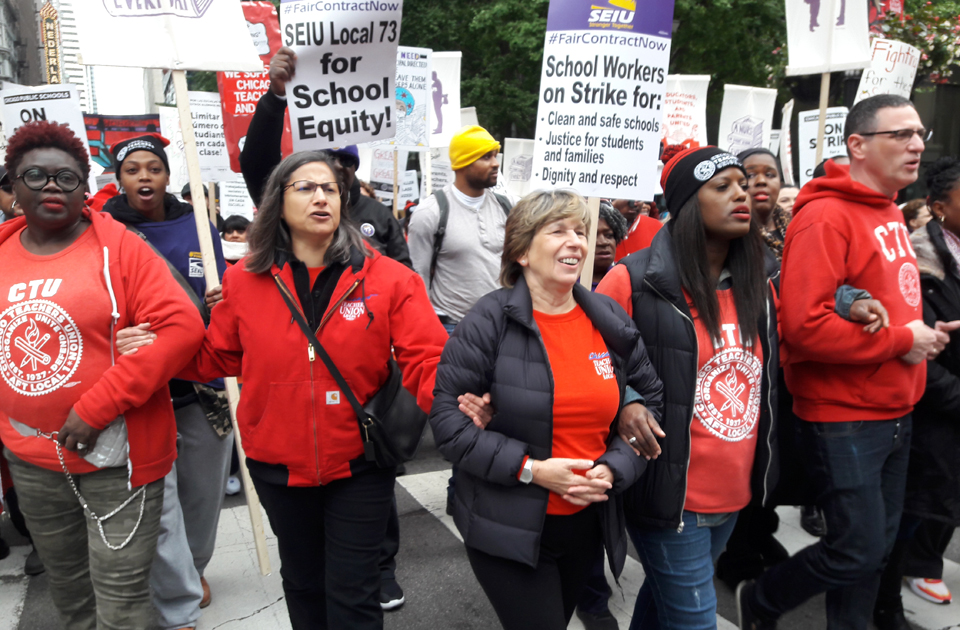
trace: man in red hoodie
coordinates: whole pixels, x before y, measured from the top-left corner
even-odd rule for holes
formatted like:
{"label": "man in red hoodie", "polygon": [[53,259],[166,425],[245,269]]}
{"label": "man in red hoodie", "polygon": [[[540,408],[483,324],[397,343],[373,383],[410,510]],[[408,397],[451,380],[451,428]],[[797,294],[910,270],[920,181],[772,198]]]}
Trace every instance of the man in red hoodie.
{"label": "man in red hoodie", "polygon": [[[924,391],[926,360],[937,356],[959,322],[928,328],[922,320],[919,274],[906,226],[893,200],[899,190],[917,180],[925,130],[910,100],[894,95],[882,95],[863,100],[851,109],[844,130],[851,166],[826,165],[826,176],[810,182],[799,194],[786,236],[781,279],[781,320],[787,385],[794,397],[794,412],[801,418],[808,473],[827,523],[826,536],[766,573],[756,582],[743,582],[736,592],[741,628],[776,628],[776,618],[817,594],[826,592],[828,630],[865,630],[868,625],[885,559],[893,546],[903,505],[913,407]],[[834,293],[843,283],[866,289],[888,309],[891,326],[872,335],[834,312]],[[880,625],[880,630],[900,626]]]}

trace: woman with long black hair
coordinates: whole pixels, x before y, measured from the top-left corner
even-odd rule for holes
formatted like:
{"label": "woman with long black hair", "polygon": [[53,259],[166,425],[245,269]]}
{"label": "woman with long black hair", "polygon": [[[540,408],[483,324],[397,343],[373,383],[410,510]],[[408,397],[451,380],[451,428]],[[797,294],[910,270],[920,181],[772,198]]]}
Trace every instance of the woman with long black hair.
{"label": "woman with long black hair", "polygon": [[665,388],[662,426],[647,416],[644,422],[620,422],[620,435],[651,459],[646,472],[625,495],[626,524],[647,576],[636,601],[631,630],[653,628],[695,630],[716,628],[716,596],[713,584],[713,566],[735,524],[738,512],[757,494],[765,497],[777,479],[775,417],[778,350],[776,311],[769,279],[778,270],[774,260],[765,256],[762,236],[752,216],[745,169],[736,157],[712,146],[680,152],[665,167],[662,179],[667,207],[673,219],[666,230],[659,231],[649,248],[628,257],[604,277],[597,290],[614,298],[632,315]]}

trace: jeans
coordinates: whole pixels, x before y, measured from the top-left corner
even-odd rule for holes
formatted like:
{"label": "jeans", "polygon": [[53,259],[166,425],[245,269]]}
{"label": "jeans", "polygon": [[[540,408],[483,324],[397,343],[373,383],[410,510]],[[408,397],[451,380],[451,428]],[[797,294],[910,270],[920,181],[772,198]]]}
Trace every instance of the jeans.
{"label": "jeans", "polygon": [[[149,587],[150,567],[156,549],[163,496],[163,478],[147,484],[142,519],[131,541],[122,550],[111,550],[103,543],[96,523],[86,515],[62,471],[47,470],[19,459],[7,450],[6,455],[17,490],[22,511],[49,580],[51,597],[66,630],[124,630],[150,627],[153,616]],[[127,467],[118,467],[72,476],[78,489],[92,510],[101,518],[117,508],[132,495],[127,486]],[[136,526],[142,499],[138,497],[102,525],[111,545],[120,545]]]}
{"label": "jeans", "polygon": [[504,630],[565,630],[572,616],[591,565],[603,547],[598,506],[591,505],[572,515],[546,515],[541,536],[539,561],[536,568],[516,561],[494,556],[467,546],[467,555],[475,575],[497,614]]}
{"label": "jeans", "polygon": [[292,487],[272,484],[252,478],[277,539],[281,565],[280,570],[287,608],[293,630],[322,630],[326,629],[379,630],[383,627],[383,612],[380,605],[380,557],[394,494],[395,468],[375,470],[315,487]]}
{"label": "jeans", "polygon": [[770,570],[756,584],[749,605],[760,618],[773,619],[820,593],[826,592],[828,630],[865,630],[870,619],[878,589],[882,570],[895,542],[903,506],[912,423],[909,415],[896,420],[823,423],[804,422],[801,429],[811,482],[817,491],[817,502],[822,508],[827,527],[826,536]]}
{"label": "jeans", "polygon": [[686,630],[713,630],[717,628],[716,594],[713,582],[714,565],[736,525],[737,513],[707,514],[684,511],[682,517],[682,532],[672,528],[640,528],[628,522],[627,529],[647,576],[638,594],[629,630],[681,629]]}

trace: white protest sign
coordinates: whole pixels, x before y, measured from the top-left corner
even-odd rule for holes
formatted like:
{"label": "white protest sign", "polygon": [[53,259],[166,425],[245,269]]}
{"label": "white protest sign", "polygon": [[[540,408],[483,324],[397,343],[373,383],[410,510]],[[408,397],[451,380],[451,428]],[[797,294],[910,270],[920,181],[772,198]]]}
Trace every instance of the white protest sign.
{"label": "white protest sign", "polygon": [[298,55],[297,72],[287,86],[287,101],[291,122],[294,151],[325,149],[393,138],[397,131],[395,80],[402,5],[401,0],[390,2],[328,3],[309,0],[283,0],[280,9],[283,43]]}
{"label": "white protest sign", "polygon": [[868,14],[868,2],[857,0],[786,0],[786,15],[789,57],[785,75],[790,76],[864,68],[870,64],[870,52]]}
{"label": "white protest sign", "polygon": [[[396,151],[391,147],[383,146],[376,146],[372,148],[371,168],[368,183],[376,190],[377,198],[383,202],[393,201],[394,167],[394,156],[396,152],[396,162],[402,174],[407,163],[409,152],[404,150]],[[397,182],[399,187],[400,181],[399,176]]]}
{"label": "white protest sign", "polygon": [[[798,133],[800,145],[800,182],[802,187],[812,179],[816,163],[817,136],[819,119],[819,109],[799,113]],[[847,107],[833,107],[826,110],[826,118],[825,141],[821,160],[847,155],[847,149],[844,140],[844,126],[848,111]]]}
{"label": "white protest sign", "polygon": [[909,99],[912,90],[922,52],[914,47],[898,41],[882,39],[874,39],[871,52],[872,56],[871,65],[863,71],[854,104],[866,98],[881,94],[896,94]]}
{"label": "white protest sign", "polygon": [[242,178],[231,181],[223,181],[218,183],[220,203],[220,211],[221,217],[225,219],[234,215],[239,215],[244,217],[251,221],[254,219],[254,206],[253,201],[250,197],[244,180]]}
{"label": "white protest sign", "polygon": [[735,155],[749,148],[765,147],[769,145],[777,94],[777,90],[771,89],[728,84],[724,86],[724,95],[722,104],[718,136],[718,146]]}
{"label": "white protest sign", "polygon": [[[432,192],[438,190],[449,184],[453,184],[455,177],[449,158],[448,149],[445,147],[441,148],[434,148],[430,150],[429,170],[431,179]],[[419,159],[422,171],[426,172],[428,168],[426,153],[419,153]],[[427,178],[425,175],[421,181],[421,200],[429,195],[426,190]]]}
{"label": "white protest sign", "polygon": [[794,104],[794,100],[792,99],[782,107],[782,131],[780,139],[780,148],[779,152],[783,178],[786,185],[795,185],[796,179],[794,175],[793,160],[793,148],[791,127]]}
{"label": "white protest sign", "polygon": [[769,143],[767,147],[775,156],[779,154],[781,140],[781,136],[782,132],[780,129],[771,130]]}
{"label": "white protest sign", "polygon": [[668,145],[688,145],[692,147],[708,145],[706,117],[707,96],[711,75],[668,75],[666,89],[662,135]]}
{"label": "white protest sign", "polygon": [[531,183],[533,171],[533,158],[535,143],[532,139],[505,138],[504,143],[504,158],[500,166],[505,176],[505,186],[508,192],[521,197],[527,194],[531,189]]}
{"label": "white protest sign", "polygon": [[432,53],[430,49],[399,46],[397,51],[395,115],[396,125],[396,135],[393,139],[369,143],[371,146],[390,145],[412,150],[427,150],[432,129],[431,124],[432,100],[431,95]]}
{"label": "white protest sign", "polygon": [[[641,12],[623,8],[595,9],[581,0],[551,0],[548,15],[536,126],[532,188],[572,187],[585,196],[636,199],[652,198],[655,185],[672,30],[673,0],[647,0]],[[634,2],[618,2],[618,6],[634,6]]]}
{"label": "white protest sign", "polygon": [[237,175],[230,170],[230,160],[224,136],[222,109],[219,93],[210,92],[190,91],[189,95],[190,107],[197,147],[202,178],[207,181],[224,181],[234,179]]}
{"label": "white protest sign", "polygon": [[[37,121],[46,121],[67,124],[71,130],[82,142],[89,155],[89,146],[77,88],[72,84],[54,84],[31,87],[4,82],[0,94],[0,116],[7,139],[12,137],[18,128],[27,123]],[[88,185],[91,193],[95,193],[98,189],[92,160]]]}
{"label": "white protest sign", "polygon": [[216,71],[263,71],[263,66],[248,31],[240,3],[221,0],[85,0],[71,3],[77,27],[81,64],[98,65]]}
{"label": "white protest sign", "polygon": [[397,208],[403,210],[408,202],[416,201],[420,196],[417,173],[414,169],[403,173],[403,176],[399,183],[398,199]]}
{"label": "white protest sign", "polygon": [[466,126],[479,126],[479,121],[475,107],[467,107],[465,108],[461,108],[461,115],[460,119],[461,127]]}
{"label": "white protest sign", "polygon": [[431,90],[433,106],[433,128],[430,140],[430,147],[448,147],[451,139],[461,127],[460,85],[461,77],[461,59],[462,55],[460,51],[449,51],[447,52],[434,52],[431,86]]}
{"label": "white protest sign", "polygon": [[180,122],[179,113],[176,107],[158,106],[158,112],[161,128],[161,134],[169,140],[170,144],[165,148],[170,168],[170,181],[167,191],[178,195],[184,186],[189,183],[189,177],[186,159],[184,142]]}

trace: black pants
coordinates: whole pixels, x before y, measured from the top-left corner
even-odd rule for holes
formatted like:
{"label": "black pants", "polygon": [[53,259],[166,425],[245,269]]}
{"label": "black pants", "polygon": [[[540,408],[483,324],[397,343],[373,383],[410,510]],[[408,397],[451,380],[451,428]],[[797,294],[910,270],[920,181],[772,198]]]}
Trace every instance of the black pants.
{"label": "black pants", "polygon": [[511,560],[498,557],[467,547],[467,553],[474,573],[496,612],[504,630],[565,630],[571,618],[593,563],[603,546],[598,509],[594,504],[576,514],[567,516],[546,515],[542,533],[539,560],[536,568]]}
{"label": "black pants", "polygon": [[379,600],[381,551],[394,492],[395,469],[383,469],[332,482],[326,486],[302,488],[270,484],[254,478],[254,483],[278,541],[283,588],[292,628],[296,630],[382,629],[383,615]]}
{"label": "black pants", "polygon": [[902,611],[901,582],[904,576],[942,579],[943,563],[943,554],[948,546],[954,529],[952,525],[936,521],[925,520],[910,514],[904,514],[901,520],[896,542],[882,576],[875,609],[887,611]]}

